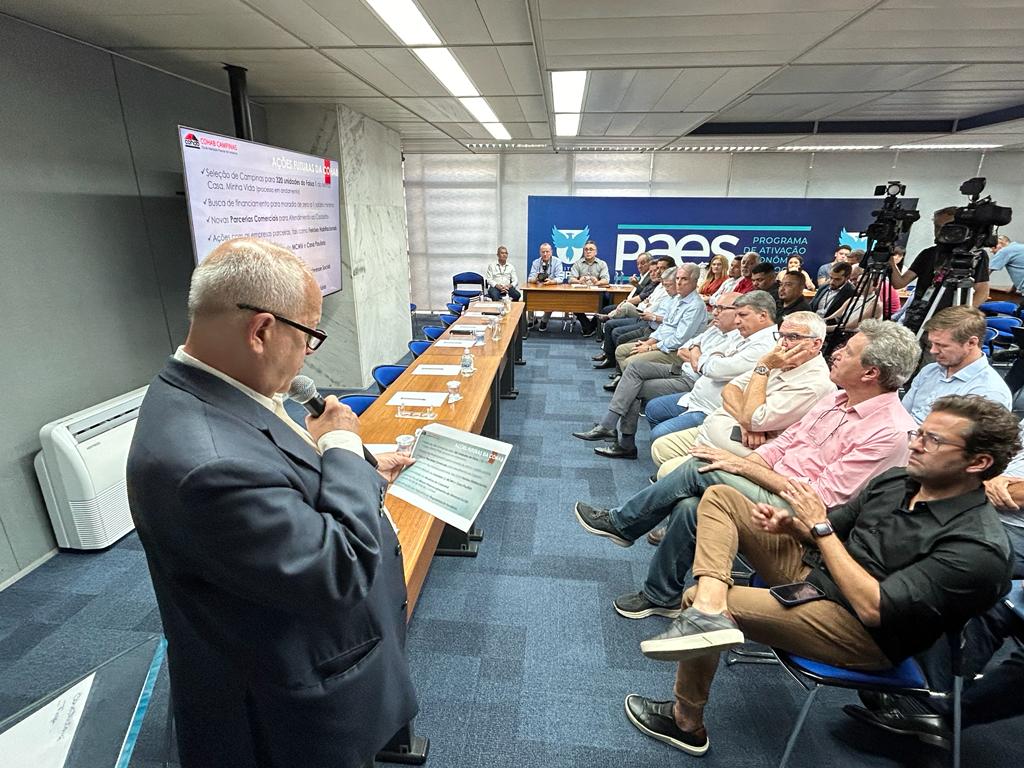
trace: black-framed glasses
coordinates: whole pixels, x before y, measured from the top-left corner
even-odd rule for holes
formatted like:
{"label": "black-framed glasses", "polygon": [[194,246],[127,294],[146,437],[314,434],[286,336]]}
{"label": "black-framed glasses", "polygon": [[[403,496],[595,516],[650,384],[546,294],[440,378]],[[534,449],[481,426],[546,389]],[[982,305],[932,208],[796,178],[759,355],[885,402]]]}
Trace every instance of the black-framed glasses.
{"label": "black-framed glasses", "polygon": [[712,307],[712,312],[720,312],[728,310],[732,310],[736,309],[735,305],[725,305],[717,304]]}
{"label": "black-framed glasses", "polygon": [[257,307],[252,305],[240,303],[236,305],[239,309],[270,314],[278,321],[303,332],[306,336],[306,348],[310,351],[314,351],[320,347],[327,338],[327,334],[321,330],[309,327],[265,309]]}
{"label": "black-framed glasses", "polygon": [[[819,414],[808,430],[808,437],[811,442],[818,447],[821,447],[836,434],[841,427],[846,423],[848,412],[839,406],[834,406]],[[833,429],[821,439],[819,440],[816,434],[816,429],[821,421],[834,413],[839,413],[840,417],[839,421]]]}
{"label": "black-framed glasses", "polygon": [[923,446],[923,450],[930,453],[935,452],[944,445],[948,445],[961,448],[966,448],[966,444],[951,441],[929,432],[914,429],[907,431],[908,441],[912,442],[917,439],[921,439]]}
{"label": "black-framed glasses", "polygon": [[777,331],[772,333],[775,340],[784,339],[791,342],[797,342],[801,340],[809,340],[817,338],[817,337],[811,335],[794,333],[782,333]]}

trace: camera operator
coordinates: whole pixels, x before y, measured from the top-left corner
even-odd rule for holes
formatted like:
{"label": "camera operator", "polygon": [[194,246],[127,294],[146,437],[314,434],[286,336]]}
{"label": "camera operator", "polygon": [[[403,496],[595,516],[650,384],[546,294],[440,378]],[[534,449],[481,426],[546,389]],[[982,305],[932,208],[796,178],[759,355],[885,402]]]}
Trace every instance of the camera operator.
{"label": "camera operator", "polygon": [[[914,280],[918,279],[917,288],[914,293],[914,302],[921,300],[932,285],[940,282],[947,266],[945,262],[941,264],[937,263],[939,256],[939,247],[934,245],[921,251],[914,260],[907,271],[902,273],[894,258],[890,263],[891,271],[890,284],[897,289],[902,289]],[[974,287],[973,305],[978,306],[987,300],[989,292],[989,264],[987,252],[982,252],[974,266],[972,276],[975,282]],[[953,222],[957,207],[953,206],[934,211],[933,220],[936,237],[944,225]],[[942,294],[940,305],[934,309],[937,311],[953,305],[954,295],[950,290]],[[919,329],[914,327],[915,332]]]}

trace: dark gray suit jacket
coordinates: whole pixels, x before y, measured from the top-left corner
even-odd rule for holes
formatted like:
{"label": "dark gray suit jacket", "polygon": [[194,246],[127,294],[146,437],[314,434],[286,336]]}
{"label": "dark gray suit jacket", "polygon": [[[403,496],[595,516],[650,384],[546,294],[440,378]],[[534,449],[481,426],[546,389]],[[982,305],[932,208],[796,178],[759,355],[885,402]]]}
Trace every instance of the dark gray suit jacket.
{"label": "dark gray suit jacket", "polygon": [[168,644],[168,658],[182,766],[339,768],[364,764],[416,713],[417,706],[404,652],[406,595],[401,553],[395,533],[383,514],[384,482],[363,458],[343,449],[330,449],[321,457],[276,415],[219,378],[171,359],[152,383],[142,406],[128,460],[127,474],[130,509],[146,554]]}

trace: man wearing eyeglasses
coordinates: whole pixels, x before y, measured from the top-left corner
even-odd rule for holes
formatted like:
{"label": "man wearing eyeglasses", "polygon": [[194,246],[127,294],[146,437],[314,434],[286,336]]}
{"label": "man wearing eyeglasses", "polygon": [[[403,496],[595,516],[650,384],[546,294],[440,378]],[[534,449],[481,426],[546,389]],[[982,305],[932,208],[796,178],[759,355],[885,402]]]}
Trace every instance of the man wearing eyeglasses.
{"label": "man wearing eyeglasses", "polygon": [[416,714],[417,704],[404,653],[406,602],[401,546],[384,507],[385,486],[410,460],[393,454],[379,455],[377,472],[364,458],[358,420],[349,408],[329,395],[322,416],[306,418],[307,432],[285,414],[281,394],[327,335],[316,328],[321,316],[321,295],[311,271],[291,252],[261,240],[237,239],[222,243],[194,270],[189,295],[190,329],[186,340],[152,382],[142,406],[128,459],[127,478],[130,509],[146,554],[168,645],[168,657],[181,766],[248,768],[271,766],[364,766]]}
{"label": "man wearing eyeglasses", "polygon": [[[889,321],[864,321],[859,332],[839,353],[829,377],[842,391],[822,399],[792,426],[745,458],[712,446],[694,445],[689,459],[617,508],[603,509],[578,501],[575,510],[578,522],[589,532],[627,547],[671,514],[665,536],[654,556],[659,565],[659,595],[640,593],[673,614],[685,583],[685,574],[694,561],[697,502],[711,485],[726,484],[738,490],[749,500],[784,507],[789,503],[780,494],[794,479],[809,483],[830,508],[848,502],[872,477],[885,470],[905,463],[908,453],[906,434],[916,424],[901,406],[896,390],[914,372],[920,351],[917,340],[909,330]],[[767,366],[753,374],[765,377],[771,373]]]}
{"label": "man wearing eyeglasses", "polygon": [[[750,639],[810,659],[854,670],[883,671],[930,647],[938,638],[988,609],[1009,588],[1011,548],[993,507],[986,499],[982,481],[999,474],[1020,446],[1016,421],[1007,409],[979,396],[947,396],[939,399],[919,429],[910,431],[908,466],[882,472],[856,497],[829,512],[827,502],[807,483],[790,479],[780,493],[787,507],[753,503],[733,488],[717,485],[706,492],[698,508],[697,554],[693,569],[698,584],[684,595],[682,612],[665,632],[641,643],[642,652],[653,659],[678,661],[673,701],[655,701],[635,694],[626,697],[626,717],[645,734],[692,754],[704,754],[709,746],[703,718],[721,651]],[[796,605],[783,605],[768,589],[734,586],[730,570],[737,552],[744,554],[769,586],[803,582],[814,595]]]}

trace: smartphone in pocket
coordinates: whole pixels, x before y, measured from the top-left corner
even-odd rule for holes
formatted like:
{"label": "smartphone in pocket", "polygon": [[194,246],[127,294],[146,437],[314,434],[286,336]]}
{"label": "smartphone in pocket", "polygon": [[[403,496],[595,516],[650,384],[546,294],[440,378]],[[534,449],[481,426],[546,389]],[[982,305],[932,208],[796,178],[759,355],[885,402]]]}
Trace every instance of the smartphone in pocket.
{"label": "smartphone in pocket", "polygon": [[734,442],[742,444],[742,431],[740,426],[736,426],[731,429],[730,435],[730,439]]}
{"label": "smartphone in pocket", "polygon": [[810,582],[803,581],[788,584],[773,586],[768,590],[782,606],[790,607],[825,598],[824,592]]}

